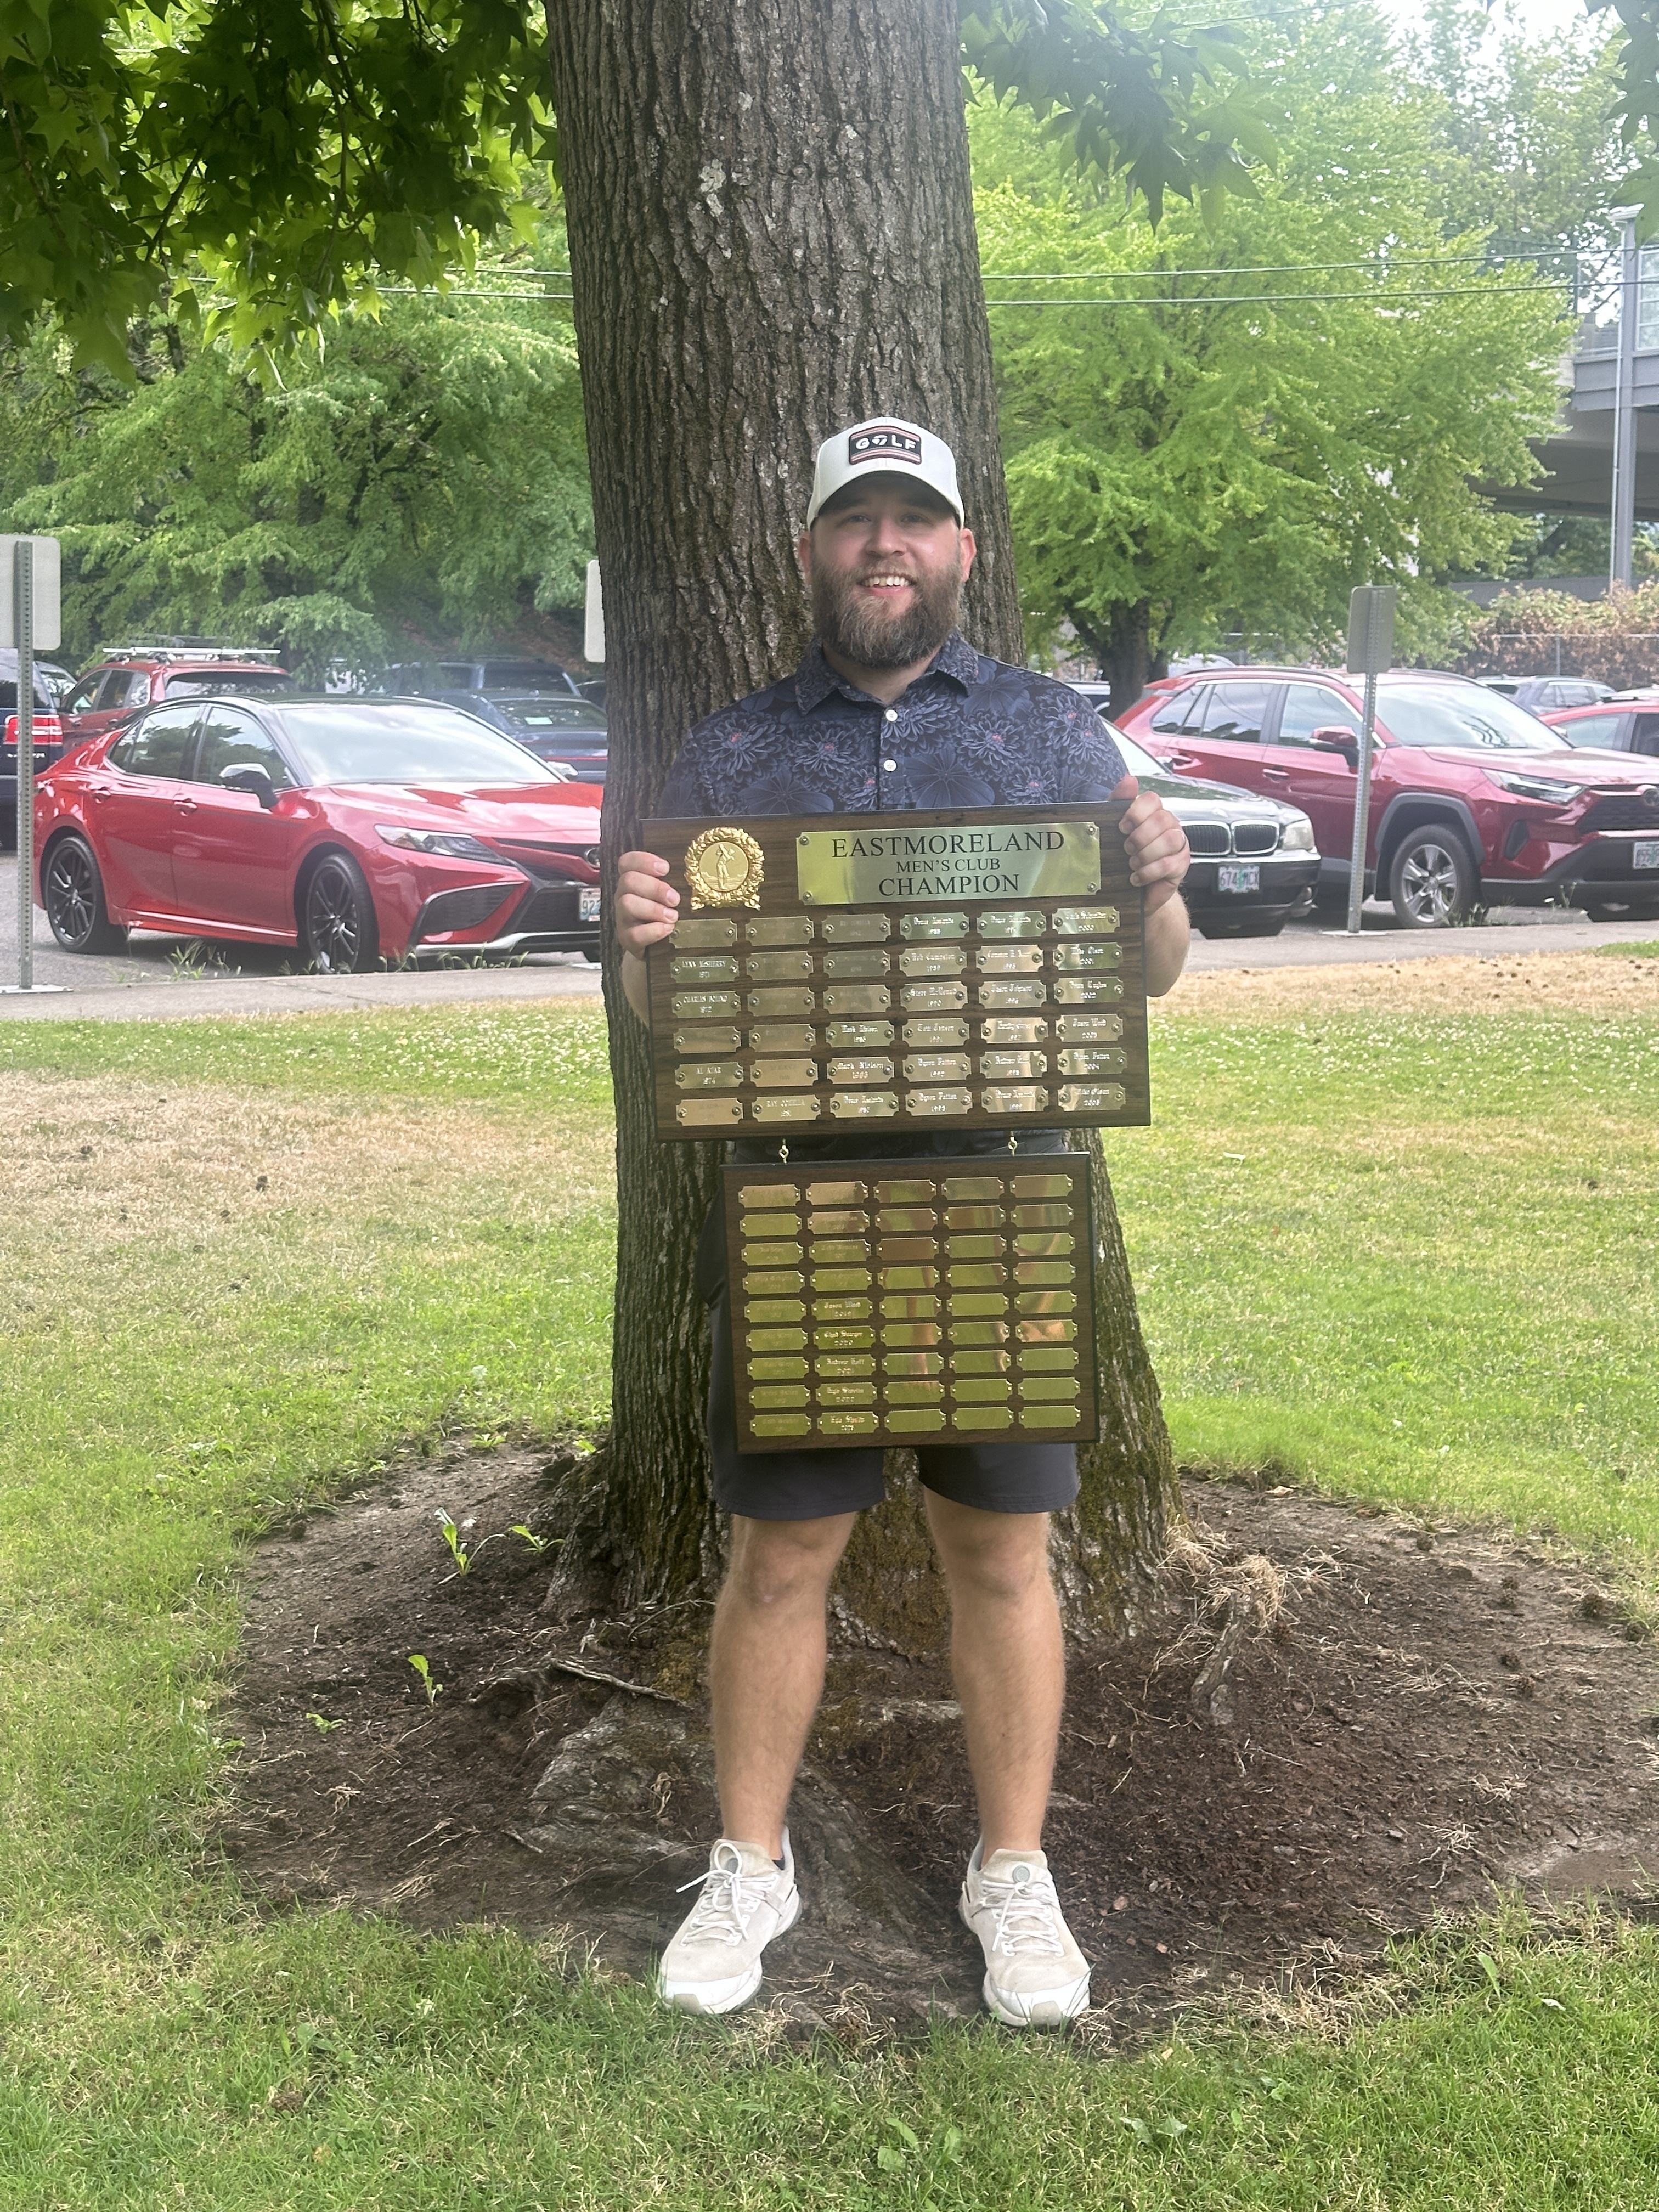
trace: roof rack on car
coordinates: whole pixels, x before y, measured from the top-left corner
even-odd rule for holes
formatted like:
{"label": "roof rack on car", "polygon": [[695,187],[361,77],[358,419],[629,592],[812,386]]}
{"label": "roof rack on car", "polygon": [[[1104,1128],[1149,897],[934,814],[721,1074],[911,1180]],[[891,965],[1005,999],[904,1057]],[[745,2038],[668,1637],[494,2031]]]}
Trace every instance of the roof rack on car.
{"label": "roof rack on car", "polygon": [[283,657],[279,649],[243,646],[221,640],[200,639],[171,635],[164,637],[136,636],[117,643],[100,645],[96,658],[109,660],[139,658],[164,661],[184,659],[234,660],[278,664]]}

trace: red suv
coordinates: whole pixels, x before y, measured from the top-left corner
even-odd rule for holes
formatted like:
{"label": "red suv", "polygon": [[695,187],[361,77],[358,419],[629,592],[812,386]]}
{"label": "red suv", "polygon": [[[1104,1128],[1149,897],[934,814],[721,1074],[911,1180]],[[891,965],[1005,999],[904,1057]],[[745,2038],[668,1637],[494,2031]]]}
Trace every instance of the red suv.
{"label": "red suv", "polygon": [[292,678],[267,654],[240,647],[207,644],[105,647],[95,664],[77,679],[59,702],[66,749],[105,732],[140,708],[161,700],[231,693],[259,696],[292,690]]}
{"label": "red suv", "polygon": [[[1407,927],[1446,927],[1476,904],[1537,904],[1564,899],[1597,915],[1659,910],[1659,768],[1642,759],[1576,750],[1561,734],[1485,687],[1454,675],[1399,670],[1380,678],[1366,871],[1366,890],[1384,888]],[[1346,897],[1350,872],[1361,698],[1352,681],[1312,669],[1260,669],[1205,672],[1146,696],[1121,719],[1126,730],[1169,767],[1290,801],[1311,817],[1321,857],[1321,898]]]}

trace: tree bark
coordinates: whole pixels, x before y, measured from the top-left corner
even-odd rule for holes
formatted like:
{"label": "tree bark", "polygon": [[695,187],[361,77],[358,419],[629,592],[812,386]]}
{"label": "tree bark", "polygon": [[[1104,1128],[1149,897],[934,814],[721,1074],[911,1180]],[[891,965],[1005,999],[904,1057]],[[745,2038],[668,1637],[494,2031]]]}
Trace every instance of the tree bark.
{"label": "tree bark", "polygon": [[[690,723],[793,666],[810,633],[793,546],[809,495],[815,446],[838,426],[885,410],[923,422],[952,444],[980,550],[964,625],[984,650],[1023,659],[988,327],[979,275],[955,10],[950,0],[563,0],[548,10],[606,622],[611,767],[603,822],[606,871],[635,838]],[[714,1188],[718,1149],[655,1140],[645,1034],[623,1001],[610,946],[605,978],[617,1110],[619,1218],[611,1434],[591,1515],[623,1601],[678,1595],[708,1578],[718,1554],[703,1431],[708,1328],[692,1286],[692,1253]],[[1110,1530],[1121,1527],[1139,1549],[1156,1540],[1171,1480],[1156,1398],[1116,1243],[1100,1297],[1135,1351],[1113,1368],[1113,1427],[1132,1443],[1114,1479],[1127,1485],[1120,1522],[1105,1511],[1091,1574],[1121,1571]]]}

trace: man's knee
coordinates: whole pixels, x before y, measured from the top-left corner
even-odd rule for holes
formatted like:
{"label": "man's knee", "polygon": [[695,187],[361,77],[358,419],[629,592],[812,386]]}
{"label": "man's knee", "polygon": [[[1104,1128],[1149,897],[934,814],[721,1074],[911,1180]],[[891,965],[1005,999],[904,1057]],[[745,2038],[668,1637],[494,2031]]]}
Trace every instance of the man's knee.
{"label": "man's knee", "polygon": [[1049,1589],[1048,1537],[1049,1516],[1043,1514],[1006,1514],[983,1510],[929,1497],[929,1516],[940,1558],[954,1595],[1015,1605]]}
{"label": "man's knee", "polygon": [[807,1603],[823,1604],[856,1517],[850,1514],[805,1521],[772,1522],[733,1516],[731,1549],[725,1589],[745,1604],[765,1609]]}

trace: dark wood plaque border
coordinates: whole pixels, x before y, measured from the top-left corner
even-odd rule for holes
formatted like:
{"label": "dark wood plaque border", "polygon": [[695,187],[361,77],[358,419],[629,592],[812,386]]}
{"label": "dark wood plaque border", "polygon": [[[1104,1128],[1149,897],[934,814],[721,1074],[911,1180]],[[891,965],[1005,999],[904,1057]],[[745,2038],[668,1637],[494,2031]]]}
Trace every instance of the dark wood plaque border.
{"label": "dark wood plaque border", "polygon": [[[965,1114],[842,1118],[830,1110],[838,1089],[822,1078],[830,1055],[820,1037],[814,1053],[821,1079],[809,1089],[820,1103],[817,1118],[787,1122],[755,1121],[753,1101],[769,1095],[745,1081],[719,1095],[741,1103],[740,1120],[684,1126],[675,1110],[689,1093],[676,1085],[673,1030],[690,1023],[672,1014],[672,940],[649,949],[647,966],[657,1133],[660,1139],[702,1142],[745,1137],[855,1136],[860,1130],[914,1134],[946,1128],[1140,1127],[1150,1122],[1143,891],[1131,883],[1119,826],[1125,807],[1117,802],[1038,807],[908,811],[894,814],[772,816],[650,820],[641,824],[641,846],[667,860],[684,916],[692,918],[684,854],[695,837],[721,823],[743,830],[762,847],[765,866],[758,906],[702,908],[737,922],[738,955],[744,953],[744,926],[754,915],[885,913],[893,925],[886,949],[896,957],[890,987],[894,1037],[892,1091],[903,1097],[902,1046],[896,954],[905,945],[898,924],[904,913],[957,910],[973,915],[1001,906],[1050,913],[1058,908],[1111,904],[1118,908],[1123,998],[1099,1010],[1121,1016],[1126,1068],[1113,1079],[1125,1091],[1125,1104],[1115,1113],[1065,1113],[1054,1102],[1065,1079],[1052,1072],[1042,1080],[1052,1102],[1044,1111],[1025,1115],[988,1112],[975,1103]],[[797,895],[796,840],[803,831],[902,830],[1001,824],[1023,814],[1042,820],[1098,823],[1103,883],[1098,894],[803,908]],[[702,1018],[702,1026],[734,1024],[744,1036],[758,1020],[789,1020],[788,1015],[756,1017],[744,1005],[738,1015]],[[825,986],[821,961],[829,946],[815,929],[810,987],[819,1000]],[[1050,1003],[1040,1011],[1051,1025],[1048,1051],[1057,1050],[1051,1024],[1066,1009]],[[1052,944],[1047,940],[1041,979],[1053,985]],[[961,1012],[972,1025],[994,1011],[969,1004]],[[820,1005],[814,1013],[796,1018],[821,1030],[827,1018]],[[971,953],[980,942],[971,921],[964,944]],[[750,986],[739,982],[739,1000],[746,1003]],[[976,1030],[968,1049],[979,1048]]]}
{"label": "dark wood plaque border", "polygon": [[[972,1443],[1012,1444],[1093,1441],[1098,1435],[1097,1380],[1093,1304],[1094,1244],[1090,1158],[1086,1152],[987,1154],[728,1164],[722,1171],[728,1262],[728,1291],[738,1447],[741,1452],[932,1446]],[[1018,1371],[1014,1373],[1016,1421],[1007,1428],[967,1427],[952,1422],[947,1391],[945,1427],[932,1432],[890,1431],[881,1417],[888,1411],[884,1374],[876,1375],[878,1430],[868,1435],[756,1436],[752,1425],[750,1333],[775,1328],[775,1322],[746,1316],[741,1229],[740,1190],[763,1184],[787,1193],[804,1223],[808,1184],[861,1182],[872,1189],[868,1206],[873,1236],[876,1182],[927,1180],[942,1185],[947,1176],[1026,1176],[1064,1172],[1071,1182],[1078,1264],[1073,1290],[1079,1378],[1079,1420],[1069,1427],[1024,1427],[1018,1421]],[[817,1291],[810,1267],[803,1267],[805,1348],[811,1381],[818,1328],[846,1326],[832,1308],[838,1291]],[[881,1287],[876,1282],[870,1295],[878,1370],[884,1325]],[[943,1353],[951,1351],[946,1285],[939,1291]],[[1004,1269],[1011,1300],[1016,1291],[1012,1248]],[[1010,1319],[1008,1348],[1017,1352],[1018,1316]],[[779,1348],[763,1344],[755,1349],[760,1356]],[[826,1298],[831,1310],[817,1317]],[[1011,1194],[1005,1205],[1019,1203]]]}

